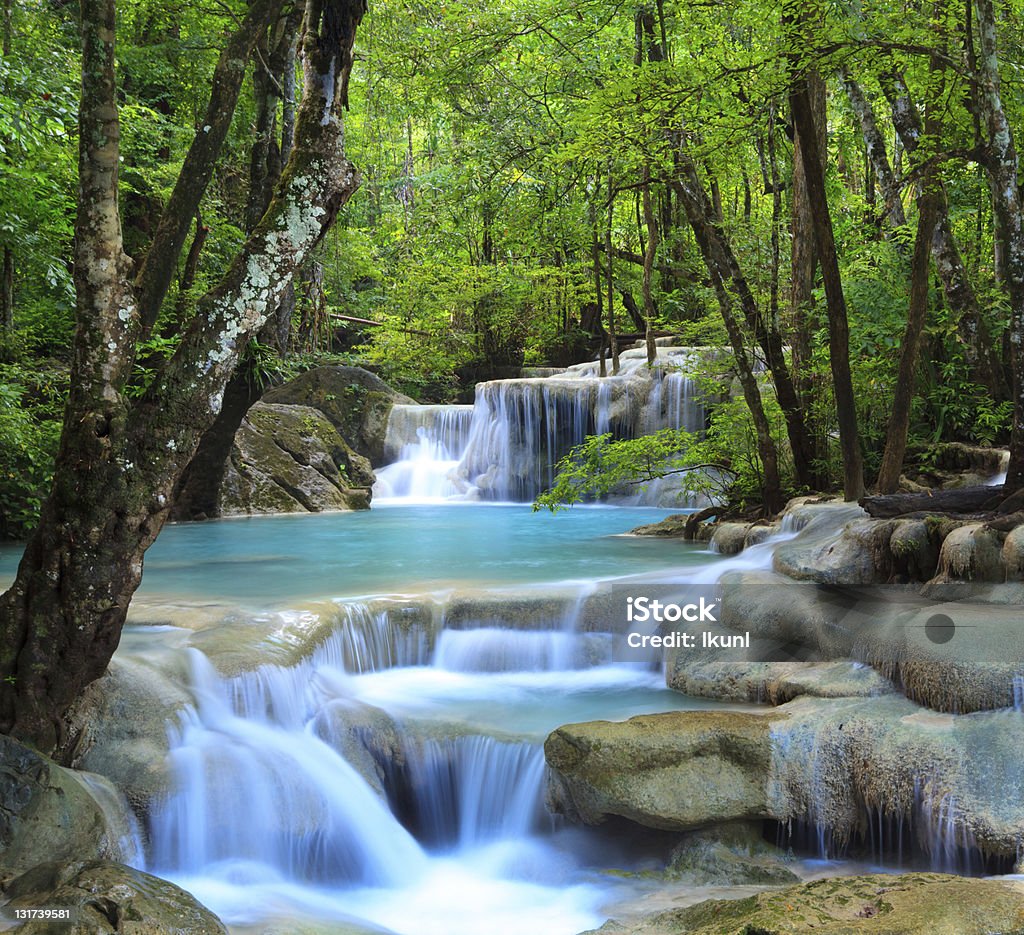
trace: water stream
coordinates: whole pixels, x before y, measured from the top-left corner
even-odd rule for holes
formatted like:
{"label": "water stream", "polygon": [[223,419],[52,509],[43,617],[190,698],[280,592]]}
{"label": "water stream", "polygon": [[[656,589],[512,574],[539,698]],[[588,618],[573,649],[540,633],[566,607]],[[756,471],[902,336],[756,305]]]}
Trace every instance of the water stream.
{"label": "water stream", "polygon": [[[589,432],[611,431],[620,438],[668,426],[700,431],[704,416],[692,383],[675,370],[671,353],[652,371],[632,360],[622,376],[601,380],[585,366],[564,377],[483,384],[474,407],[396,407],[388,431],[389,466],[380,471],[375,508],[369,513],[277,517],[168,527],[146,557],[146,575],[117,656],[154,664],[185,688],[192,703],[168,724],[170,791],[148,814],[148,853],[136,862],[190,890],[237,931],[277,920],[356,925],[404,935],[568,935],[601,925],[611,904],[651,890],[654,884],[608,872],[664,867],[666,845],[652,832],[635,848],[612,831],[563,827],[544,810],[543,738],[560,724],[716,705],[669,691],[654,660],[621,661],[622,628],[599,609],[610,582],[669,583],[683,589],[712,581],[725,569],[762,570],[771,567],[773,541],[727,560],[695,545],[623,536],[631,527],[663,517],[664,511],[631,507],[577,508],[559,517],[534,513],[525,505],[549,479],[556,459]],[[18,550],[0,547],[0,580],[13,574]]]}

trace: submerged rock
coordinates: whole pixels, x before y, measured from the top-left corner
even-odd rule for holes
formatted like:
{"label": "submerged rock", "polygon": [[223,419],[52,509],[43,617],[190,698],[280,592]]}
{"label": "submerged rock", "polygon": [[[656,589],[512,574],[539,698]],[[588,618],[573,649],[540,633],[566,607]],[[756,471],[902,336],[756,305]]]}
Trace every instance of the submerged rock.
{"label": "submerged rock", "polygon": [[364,509],[369,507],[373,476],[369,461],[352,449],[327,418],[318,410],[304,406],[258,403],[251,408],[235,437],[221,489],[220,511],[224,515]]}
{"label": "submerged rock", "polygon": [[834,935],[988,935],[1019,935],[1024,932],[1024,892],[1019,884],[936,874],[917,873],[894,876],[881,874],[820,880],[735,900],[710,900],[690,907],[657,913],[632,922],[609,921],[597,931],[604,935]]}
{"label": "submerged rock", "polygon": [[199,903],[193,896],[172,883],[120,864],[106,861],[80,861],[71,863],[51,862],[37,866],[11,883],[4,894],[8,901],[2,911],[11,918],[17,909],[69,910],[68,920],[38,919],[25,922],[16,930],[23,935],[51,935],[56,932],[66,935],[227,935],[227,930],[216,916]]}
{"label": "submerged rock", "polygon": [[672,851],[667,869],[668,875],[681,878],[695,886],[716,885],[758,885],[775,886],[799,882],[799,878],[785,865],[786,857],[780,849],[763,840],[759,823],[732,823],[703,831],[689,834]]}

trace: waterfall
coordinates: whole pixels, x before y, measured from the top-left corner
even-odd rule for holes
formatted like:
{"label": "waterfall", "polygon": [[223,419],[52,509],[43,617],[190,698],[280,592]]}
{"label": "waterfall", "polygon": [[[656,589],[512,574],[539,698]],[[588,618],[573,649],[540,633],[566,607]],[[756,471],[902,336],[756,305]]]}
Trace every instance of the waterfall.
{"label": "waterfall", "polygon": [[[704,403],[696,383],[680,369],[695,364],[695,352],[688,348],[661,348],[655,366],[648,368],[644,351],[624,351],[622,369],[618,375],[600,378],[593,364],[584,364],[550,376],[488,382],[477,385],[474,406],[395,406],[387,430],[386,455],[392,462],[377,472],[376,499],[429,502],[479,500],[503,502],[529,502],[553,483],[558,460],[589,435],[610,433],[616,438],[632,438],[666,428],[702,432],[705,421]],[[647,496],[634,497],[634,501],[647,505],[678,502],[679,482],[674,478],[671,483],[655,483]]]}
{"label": "waterfall", "polygon": [[356,770],[327,743],[305,730],[251,710],[243,718],[231,702],[229,688],[201,652],[190,650],[195,708],[186,712],[171,733],[171,759],[175,787],[153,817],[154,865],[165,872],[197,874],[213,864],[226,861],[259,864],[289,878],[325,882],[362,882],[381,885],[403,882],[424,865],[424,852]]}
{"label": "waterfall", "polygon": [[466,446],[474,411],[472,406],[431,406],[397,405],[391,409],[385,440],[385,456],[391,463],[377,472],[376,495],[415,501],[443,500],[457,498],[464,491],[455,476],[461,454]]}
{"label": "waterfall", "polygon": [[413,743],[406,748],[404,767],[393,781],[398,788],[396,797],[406,796],[407,822],[416,829],[419,839],[434,848],[470,848],[493,841],[528,837],[545,815],[542,803],[545,766],[543,752],[538,744],[500,740],[490,737],[475,735]]}
{"label": "waterfall", "polygon": [[559,671],[574,667],[574,651],[577,640],[570,634],[558,631],[536,631],[493,628],[479,628],[468,630],[446,630],[440,636],[435,653],[434,666],[445,670],[459,672]]}

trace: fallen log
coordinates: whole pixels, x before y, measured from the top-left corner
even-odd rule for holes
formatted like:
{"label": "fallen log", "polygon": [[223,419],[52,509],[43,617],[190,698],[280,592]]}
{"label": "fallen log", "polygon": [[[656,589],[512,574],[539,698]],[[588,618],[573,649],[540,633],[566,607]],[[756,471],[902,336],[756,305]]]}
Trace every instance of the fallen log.
{"label": "fallen log", "polygon": [[978,486],[949,490],[941,490],[924,493],[906,493],[863,497],[859,502],[870,516],[878,518],[891,518],[912,513],[945,513],[966,514],[998,510],[1000,503],[1005,499],[1001,487]]}

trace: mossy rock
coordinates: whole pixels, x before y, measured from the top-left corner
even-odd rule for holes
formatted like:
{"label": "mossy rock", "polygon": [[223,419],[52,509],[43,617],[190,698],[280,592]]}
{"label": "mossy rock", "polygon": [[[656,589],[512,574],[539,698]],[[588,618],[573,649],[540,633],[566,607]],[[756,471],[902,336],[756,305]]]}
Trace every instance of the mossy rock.
{"label": "mossy rock", "polygon": [[123,853],[122,841],[130,834],[127,813],[116,791],[105,778],[64,768],[7,736],[0,735],[0,882],[19,876],[42,861],[87,858],[134,859],[137,855]]}
{"label": "mossy rock", "polygon": [[227,930],[216,916],[203,906],[190,894],[170,882],[120,864],[107,861],[53,862],[39,865],[12,882],[4,893],[8,901],[1,911],[10,919],[17,909],[61,909],[70,912],[67,920],[38,919],[23,923],[16,931],[21,935],[177,935],[227,935]]}
{"label": "mossy rock", "polygon": [[393,404],[411,404],[415,401],[394,390],[376,375],[357,367],[325,366],[308,371],[285,384],[270,391],[263,397],[265,403],[316,408],[331,423],[352,449],[377,466],[382,462],[388,417]]}
{"label": "mossy rock", "polygon": [[317,409],[294,405],[259,403],[253,406],[236,434],[221,490],[220,508],[223,515],[366,509],[369,505],[373,474],[368,460],[352,449],[328,419]]}
{"label": "mossy rock", "polygon": [[688,834],[672,851],[667,868],[667,875],[695,885],[755,885],[776,886],[796,883],[800,880],[786,865],[786,856],[781,850],[761,838],[759,823],[734,823]]}
{"label": "mossy rock", "polygon": [[1024,935],[1024,892],[1016,884],[938,874],[919,873],[893,876],[879,874],[819,880],[736,900],[711,900],[686,908],[661,912],[630,923],[611,921],[598,930],[602,935],[822,935],[993,935]]}
{"label": "mossy rock", "polygon": [[687,522],[691,519],[691,514],[673,514],[656,523],[642,525],[630,530],[630,535],[668,538],[685,538]]}
{"label": "mossy rock", "polygon": [[543,748],[550,767],[548,801],[552,810],[584,824],[597,824],[614,815],[662,830],[691,830],[727,821],[770,818],[766,780],[770,766],[769,732],[775,716],[733,712],[689,711],[635,717],[623,723],[599,721],[563,726],[549,735]]}

